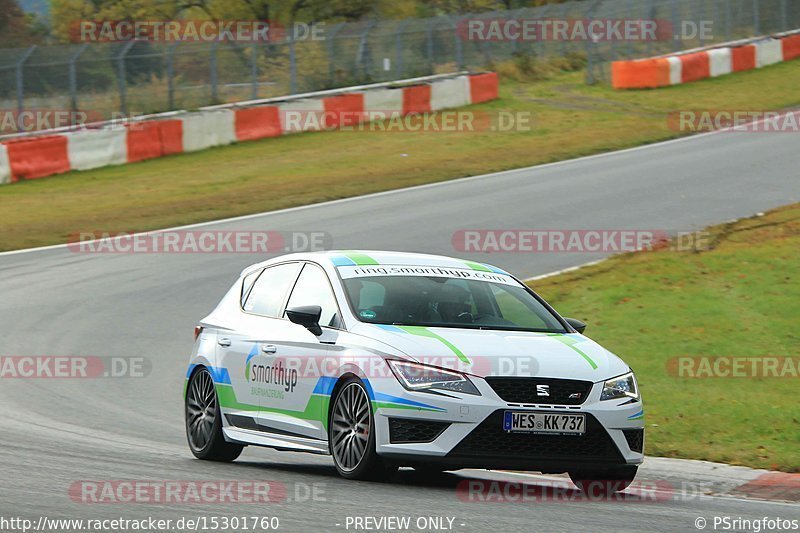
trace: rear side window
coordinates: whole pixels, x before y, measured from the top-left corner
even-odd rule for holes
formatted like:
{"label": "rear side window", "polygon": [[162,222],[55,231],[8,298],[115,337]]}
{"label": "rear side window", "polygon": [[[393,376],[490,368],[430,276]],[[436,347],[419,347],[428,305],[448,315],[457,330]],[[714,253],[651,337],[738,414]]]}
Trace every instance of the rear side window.
{"label": "rear side window", "polygon": [[246,296],[243,306],[244,311],[272,317],[279,317],[282,305],[288,291],[293,284],[300,268],[300,263],[287,263],[265,269],[254,283],[250,293]]}
{"label": "rear side window", "polygon": [[327,276],[321,268],[311,264],[306,264],[290,296],[287,308],[317,305],[321,307],[321,315],[319,323],[321,326],[338,327],[339,322],[338,307]]}

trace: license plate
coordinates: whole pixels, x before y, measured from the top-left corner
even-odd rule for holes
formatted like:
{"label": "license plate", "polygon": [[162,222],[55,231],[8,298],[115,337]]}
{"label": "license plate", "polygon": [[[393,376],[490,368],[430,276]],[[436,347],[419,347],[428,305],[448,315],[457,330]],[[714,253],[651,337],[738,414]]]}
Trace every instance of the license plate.
{"label": "license plate", "polygon": [[583,435],[585,431],[585,414],[573,414],[538,412],[524,411],[507,411],[504,413],[503,430],[510,432],[520,432],[554,434],[566,434]]}

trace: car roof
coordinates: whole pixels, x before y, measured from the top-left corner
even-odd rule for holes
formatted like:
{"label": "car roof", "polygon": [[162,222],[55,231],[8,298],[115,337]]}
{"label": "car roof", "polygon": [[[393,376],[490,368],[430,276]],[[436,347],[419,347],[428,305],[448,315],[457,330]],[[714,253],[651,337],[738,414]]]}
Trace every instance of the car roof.
{"label": "car roof", "polygon": [[304,260],[331,265],[335,267],[359,265],[398,265],[429,266],[467,269],[499,273],[509,275],[506,271],[489,264],[437,255],[405,252],[366,250],[330,250],[317,252],[299,253],[284,255],[250,266],[242,274],[246,273],[256,268],[286,261],[299,261]]}

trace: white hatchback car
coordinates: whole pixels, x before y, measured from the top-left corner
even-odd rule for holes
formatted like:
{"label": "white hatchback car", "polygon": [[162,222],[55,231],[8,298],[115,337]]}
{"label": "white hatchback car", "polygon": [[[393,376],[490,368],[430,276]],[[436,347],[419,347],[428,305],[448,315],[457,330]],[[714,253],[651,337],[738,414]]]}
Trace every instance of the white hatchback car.
{"label": "white hatchback car", "polygon": [[186,432],[192,453],[200,459],[233,461],[247,444],[330,455],[342,477],[358,479],[383,477],[402,465],[432,471],[466,468],[511,469],[568,474],[580,486],[591,480],[612,481],[609,491],[628,487],[643,459],[643,409],[635,377],[623,360],[581,334],[586,325],[560,316],[532,290],[503,270],[489,265],[444,257],[409,253],[332,251],[282,256],[247,268],[212,312],[199,323],[185,385]]}

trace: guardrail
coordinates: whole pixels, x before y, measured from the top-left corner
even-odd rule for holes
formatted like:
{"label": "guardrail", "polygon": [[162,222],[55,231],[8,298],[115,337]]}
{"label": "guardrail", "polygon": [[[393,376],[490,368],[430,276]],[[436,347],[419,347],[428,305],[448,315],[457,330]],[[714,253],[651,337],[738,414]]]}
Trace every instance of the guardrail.
{"label": "guardrail", "polygon": [[87,170],[112,165],[132,163],[167,155],[201,150],[216,146],[295,133],[333,129],[365,122],[443,110],[484,102],[498,97],[499,83],[496,73],[454,74],[433,76],[298,95],[203,108],[196,111],[176,111],[152,115],[124,123],[104,122],[95,127],[53,130],[15,136],[0,142],[0,184],[44,177],[75,170]]}
{"label": "guardrail", "polygon": [[671,54],[629,61],[617,61],[612,64],[612,84],[615,89],[637,89],[666,87],[763,67],[800,57],[800,29],[769,36],[735,41],[718,45],[692,49]]}

